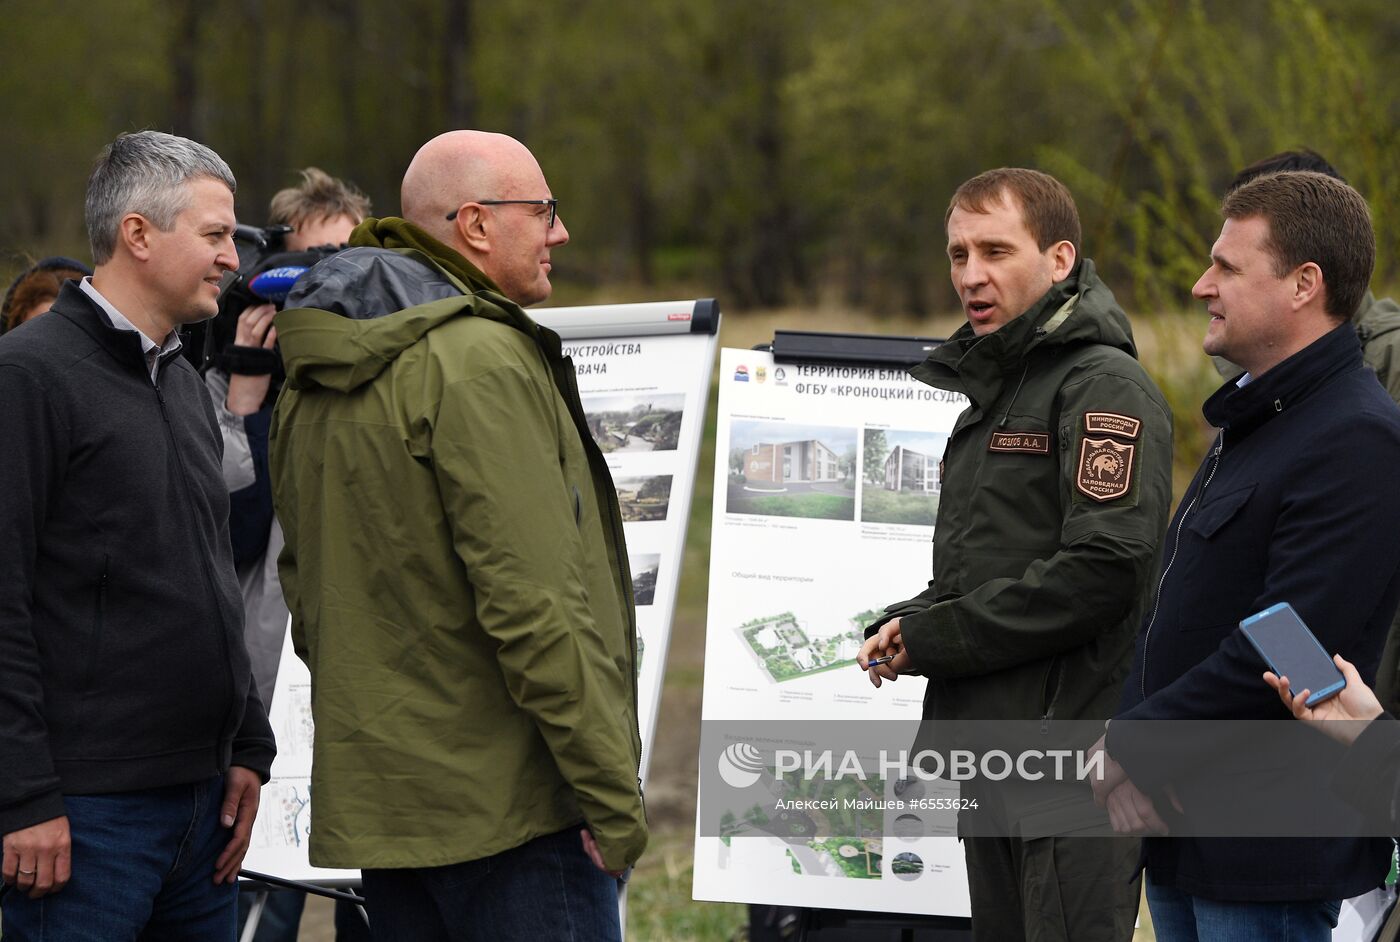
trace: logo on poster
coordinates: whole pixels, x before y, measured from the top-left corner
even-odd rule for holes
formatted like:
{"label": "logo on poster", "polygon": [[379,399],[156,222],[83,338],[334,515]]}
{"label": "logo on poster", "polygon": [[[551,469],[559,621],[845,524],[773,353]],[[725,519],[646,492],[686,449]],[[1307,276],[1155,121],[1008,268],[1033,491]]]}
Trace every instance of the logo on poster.
{"label": "logo on poster", "polygon": [[735,369],[734,380],[737,382],[749,382],[749,377],[747,366],[741,364]]}
{"label": "logo on poster", "polygon": [[756,367],[755,374],[755,378],[758,383],[764,383],[767,377],[767,371],[765,366],[759,365],[761,366]]}
{"label": "logo on poster", "polygon": [[734,788],[746,788],[756,783],[760,777],[760,773],[763,768],[762,756],[758,749],[748,742],[731,743],[721,754],[718,760],[718,771],[724,782]]}
{"label": "logo on poster", "polygon": [[775,385],[787,385],[786,372],[783,367],[775,367],[774,373]]}

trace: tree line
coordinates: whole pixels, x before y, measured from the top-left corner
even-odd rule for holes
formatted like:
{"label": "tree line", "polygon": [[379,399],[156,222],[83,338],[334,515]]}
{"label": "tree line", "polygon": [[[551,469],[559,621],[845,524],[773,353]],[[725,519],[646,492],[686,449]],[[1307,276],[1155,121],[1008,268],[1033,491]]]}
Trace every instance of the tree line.
{"label": "tree line", "polygon": [[896,0],[578,0],[542,4],[513,0],[327,0],[287,5],[258,0],[51,0],[6,5],[0,95],[8,136],[0,182],[0,273],[20,268],[24,257],[60,251],[85,257],[81,195],[94,153],[119,131],[151,126],[202,139],[226,158],[239,178],[239,221],[261,223],[269,196],[309,163],[354,181],[372,196],[378,215],[398,214],[398,179],[418,145],[444,128],[474,126],[513,133],[538,154],[575,242],[556,258],[556,279],[568,290],[608,286],[623,295],[683,290],[718,294],[730,308],[837,303],[880,313],[923,313],[950,308],[941,215],[958,182],[993,165],[1029,165],[1057,174],[1077,194],[1085,227],[1085,246],[1128,306],[1161,309],[1184,304],[1217,230],[1220,192],[1238,167],[1278,149],[1310,145],[1331,159],[1371,203],[1380,239],[1377,280],[1393,284],[1400,254],[1400,176],[1393,173],[1400,123],[1390,51],[1400,43],[1400,10],[1387,0],[1252,0],[1241,5],[1190,0],[953,0],[919,3]]}

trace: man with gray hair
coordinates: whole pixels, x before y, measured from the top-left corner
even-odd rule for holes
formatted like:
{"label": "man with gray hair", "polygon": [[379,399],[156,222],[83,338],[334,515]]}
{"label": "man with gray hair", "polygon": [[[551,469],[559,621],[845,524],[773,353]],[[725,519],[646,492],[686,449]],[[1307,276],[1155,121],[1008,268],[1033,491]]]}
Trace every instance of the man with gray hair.
{"label": "man with gray hair", "polygon": [[100,155],[89,182],[85,211],[96,273],[64,286],[50,313],[0,338],[0,437],[8,449],[0,480],[0,561],[0,877],[17,891],[4,896],[5,939],[133,940],[139,937],[233,939],[236,915],[235,881],[275,748],[267,719],[251,681],[228,533],[228,495],[221,478],[220,435],[202,381],[180,354],[177,327],[215,314],[222,275],[238,266],[233,244],[235,180],[223,160],[199,143],[155,131],[121,135]]}

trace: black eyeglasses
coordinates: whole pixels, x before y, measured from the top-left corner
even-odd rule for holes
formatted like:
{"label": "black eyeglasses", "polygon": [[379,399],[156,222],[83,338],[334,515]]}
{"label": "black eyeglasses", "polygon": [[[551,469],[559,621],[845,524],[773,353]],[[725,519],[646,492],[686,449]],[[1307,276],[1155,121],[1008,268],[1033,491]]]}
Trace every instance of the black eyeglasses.
{"label": "black eyeglasses", "polygon": [[[547,227],[552,229],[556,221],[558,199],[553,197],[548,199],[520,199],[498,200],[481,200],[467,201],[477,203],[481,205],[499,205],[514,204],[539,205],[548,206]],[[454,221],[460,212],[460,207],[445,216],[447,221]]]}

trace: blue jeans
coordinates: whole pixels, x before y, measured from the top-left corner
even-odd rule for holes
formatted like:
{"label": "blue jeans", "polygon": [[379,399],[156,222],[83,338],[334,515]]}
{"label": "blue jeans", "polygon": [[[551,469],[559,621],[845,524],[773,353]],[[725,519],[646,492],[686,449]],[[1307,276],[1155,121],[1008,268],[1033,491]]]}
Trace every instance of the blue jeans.
{"label": "blue jeans", "polygon": [[1156,884],[1149,870],[1146,882],[1146,895],[1156,936],[1160,942],[1252,942],[1259,939],[1274,942],[1330,942],[1340,911],[1341,900],[1320,900],[1277,902],[1222,901],[1208,899]]}
{"label": "blue jeans", "polygon": [[5,896],[3,906],[3,942],[149,942],[235,939],[237,887],[213,884],[214,862],[232,835],[219,821],[224,779],[219,776],[201,782],[134,792],[64,797],[72,843],[72,876],[66,888],[33,901],[14,890]]}
{"label": "blue jeans", "polygon": [[621,942],[617,880],[596,868],[582,849],[579,825],[531,841],[488,858],[440,867],[364,870],[361,876],[374,942],[467,942],[474,939],[501,942]]}

